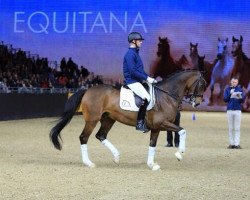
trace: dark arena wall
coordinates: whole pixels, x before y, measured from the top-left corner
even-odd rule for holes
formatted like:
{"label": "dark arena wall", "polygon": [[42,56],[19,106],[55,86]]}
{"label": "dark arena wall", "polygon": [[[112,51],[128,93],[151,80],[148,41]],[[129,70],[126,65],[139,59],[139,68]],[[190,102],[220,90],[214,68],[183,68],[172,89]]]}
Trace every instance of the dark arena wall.
{"label": "dark arena wall", "polygon": [[26,119],[28,118],[49,117],[59,116],[63,112],[65,101],[66,103],[67,98],[67,94],[17,94],[13,93],[11,94],[0,94],[0,120]]}

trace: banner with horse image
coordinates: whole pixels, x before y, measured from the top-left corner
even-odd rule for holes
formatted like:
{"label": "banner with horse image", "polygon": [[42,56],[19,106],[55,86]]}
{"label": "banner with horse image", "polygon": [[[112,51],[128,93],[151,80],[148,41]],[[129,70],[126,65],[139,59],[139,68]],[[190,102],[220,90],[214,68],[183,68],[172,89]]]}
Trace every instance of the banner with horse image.
{"label": "banner with horse image", "polygon": [[177,70],[190,68],[194,68],[206,71],[207,89],[205,95],[205,102],[197,109],[208,110],[226,110],[222,98],[222,94],[232,75],[238,75],[247,95],[247,99],[244,107],[245,111],[250,111],[250,88],[249,84],[250,76],[250,29],[249,25],[250,19],[250,2],[245,0],[219,1],[178,0],[160,1],[94,1],[82,1],[78,0],[68,1],[51,1],[21,0],[19,1],[1,1],[1,10],[0,39],[3,44],[12,45],[12,48],[20,49],[58,63],[54,66],[60,71],[60,62],[64,57],[68,60],[70,56],[78,66],[82,66],[94,73],[121,83],[123,82],[122,69],[123,57],[128,47],[127,34],[133,31],[139,31],[145,38],[140,54],[144,63],[146,71],[152,76],[164,78]]}

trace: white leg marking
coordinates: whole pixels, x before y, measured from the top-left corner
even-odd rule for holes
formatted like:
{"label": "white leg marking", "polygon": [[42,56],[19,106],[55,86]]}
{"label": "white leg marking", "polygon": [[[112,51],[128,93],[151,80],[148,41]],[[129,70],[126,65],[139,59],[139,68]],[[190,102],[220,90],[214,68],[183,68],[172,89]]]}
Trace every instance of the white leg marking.
{"label": "white leg marking", "polygon": [[155,151],[156,147],[150,147],[149,145],[148,156],[147,164],[150,169],[154,171],[159,170],[160,170],[160,166],[156,163],[154,161]]}
{"label": "white leg marking", "polygon": [[183,157],[185,150],[185,144],[186,136],[186,132],[183,128],[182,130],[178,132],[178,133],[180,137],[179,145],[179,149],[175,154],[176,157],[179,161],[183,159]]}
{"label": "white leg marking", "polygon": [[113,144],[106,139],[102,141],[102,144],[108,148],[110,150],[114,157],[113,160],[116,164],[119,164],[120,154],[119,152]]}
{"label": "white leg marking", "polygon": [[96,165],[92,162],[90,160],[88,156],[88,153],[87,144],[82,144],[81,147],[82,158],[83,164],[90,168],[96,167],[94,166]]}

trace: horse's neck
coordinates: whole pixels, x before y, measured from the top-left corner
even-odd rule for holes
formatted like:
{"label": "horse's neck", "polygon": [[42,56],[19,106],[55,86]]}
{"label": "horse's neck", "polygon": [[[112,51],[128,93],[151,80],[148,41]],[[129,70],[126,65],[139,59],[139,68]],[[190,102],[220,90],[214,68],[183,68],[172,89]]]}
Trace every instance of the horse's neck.
{"label": "horse's neck", "polygon": [[249,63],[250,61],[250,59],[246,56],[244,52],[241,51],[240,53],[236,58],[236,62],[239,61],[237,62],[245,63]]}
{"label": "horse's neck", "polygon": [[243,59],[242,55],[240,55],[236,57],[235,62],[235,66],[240,66],[244,63],[243,60]]}
{"label": "horse's neck", "polygon": [[234,60],[230,54],[228,52],[225,57],[225,66],[231,69],[232,68],[234,64]]}
{"label": "horse's neck", "polygon": [[225,59],[226,61],[231,60],[233,59],[231,55],[227,52],[225,55]]}
{"label": "horse's neck", "polygon": [[186,88],[188,81],[190,78],[190,74],[184,72],[180,72],[184,74],[182,74],[179,76],[175,78],[171,78],[173,79],[169,82],[167,82],[165,83],[167,84],[163,85],[163,89],[167,91],[169,91],[179,96],[179,101],[184,97]]}
{"label": "horse's neck", "polygon": [[162,58],[161,61],[167,62],[172,64],[173,62],[174,64],[174,60],[171,56],[170,51],[168,51],[160,57]]}
{"label": "horse's neck", "polygon": [[190,55],[190,56],[193,68],[197,69],[198,67],[198,54],[194,54]]}
{"label": "horse's neck", "polygon": [[[247,77],[250,76],[250,58],[249,60],[243,52],[241,54],[236,57],[234,68],[234,74],[239,73],[242,75]],[[250,80],[250,77],[249,78]]]}

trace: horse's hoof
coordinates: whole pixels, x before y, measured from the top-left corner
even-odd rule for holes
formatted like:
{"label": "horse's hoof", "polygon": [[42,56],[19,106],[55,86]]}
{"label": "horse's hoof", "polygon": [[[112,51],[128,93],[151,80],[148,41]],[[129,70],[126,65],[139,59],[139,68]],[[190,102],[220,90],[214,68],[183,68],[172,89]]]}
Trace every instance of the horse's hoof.
{"label": "horse's hoof", "polygon": [[89,168],[95,168],[96,167],[95,163],[91,163],[89,166]]}
{"label": "horse's hoof", "polygon": [[155,171],[160,170],[160,166],[156,163],[152,163],[154,164],[148,164],[149,168],[153,171]]}
{"label": "horse's hoof", "polygon": [[92,163],[87,162],[89,163],[83,163],[86,167],[91,168],[95,168],[97,166],[95,164],[91,162]]}
{"label": "horse's hoof", "polygon": [[95,168],[97,166],[93,163],[91,163],[87,166],[90,168]]}
{"label": "horse's hoof", "polygon": [[113,158],[113,162],[118,165],[119,165],[120,157],[118,156]]}
{"label": "horse's hoof", "polygon": [[176,157],[178,161],[181,161],[183,159],[183,155],[182,157],[183,153],[180,153],[178,150],[175,154]]}

